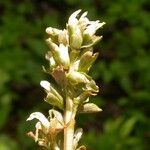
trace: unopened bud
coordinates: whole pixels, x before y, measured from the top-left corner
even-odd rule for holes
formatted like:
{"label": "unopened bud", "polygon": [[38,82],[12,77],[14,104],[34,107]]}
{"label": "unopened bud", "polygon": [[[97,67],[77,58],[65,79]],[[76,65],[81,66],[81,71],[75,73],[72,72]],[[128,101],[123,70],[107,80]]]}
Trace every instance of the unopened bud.
{"label": "unopened bud", "polygon": [[68,68],[70,64],[70,60],[68,51],[68,47],[63,45],[64,44],[60,44],[59,47],[54,43],[52,42],[50,38],[46,40],[46,41],[52,52],[54,58],[56,62],[60,65],[62,65],[65,69],[69,69]]}
{"label": "unopened bud", "polygon": [[63,103],[63,98],[60,99],[60,98],[50,92],[47,94],[47,98],[46,96],[45,101],[53,106],[55,106],[59,108],[59,109],[63,109],[64,108]]}
{"label": "unopened bud", "polygon": [[84,83],[88,82],[86,76],[83,74],[79,72],[75,71],[72,71],[68,73],[67,76],[67,77],[71,84],[72,83],[73,84]]}
{"label": "unopened bud", "polygon": [[63,109],[63,97],[59,94],[55,88],[53,88],[51,84],[47,81],[41,81],[40,84],[46,91],[47,95],[46,99],[44,100],[54,106],[56,106],[60,108],[61,109]]}
{"label": "unopened bud", "polygon": [[85,52],[82,56],[81,56],[78,70],[83,72],[87,72],[98,56],[98,53],[96,53],[93,55],[94,54],[90,51]]}
{"label": "unopened bud", "polygon": [[79,25],[75,26],[70,26],[68,25],[69,39],[69,43],[71,48],[76,49],[80,49],[83,41],[82,33]]}
{"label": "unopened bud", "polygon": [[102,111],[103,110],[96,105],[97,104],[92,103],[88,103],[83,105],[79,108],[79,112],[82,113],[93,113]]}

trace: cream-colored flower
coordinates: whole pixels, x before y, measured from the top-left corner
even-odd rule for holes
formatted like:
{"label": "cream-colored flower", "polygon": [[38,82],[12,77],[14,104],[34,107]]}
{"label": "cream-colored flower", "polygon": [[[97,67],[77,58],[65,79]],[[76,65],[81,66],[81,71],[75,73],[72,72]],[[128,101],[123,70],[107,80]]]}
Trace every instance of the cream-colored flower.
{"label": "cream-colored flower", "polygon": [[63,98],[57,91],[48,81],[44,80],[40,82],[40,84],[46,91],[47,95],[45,99],[46,103],[47,102],[53,106],[55,106],[61,109],[63,109],[64,105]]}
{"label": "cream-colored flower", "polygon": [[[47,130],[48,130],[50,126],[50,122],[48,120],[42,113],[38,112],[35,112],[31,114],[30,115],[27,119],[27,121],[30,121],[34,119],[38,119],[41,125]],[[39,125],[38,126],[39,128]]]}
{"label": "cream-colored flower", "polygon": [[[36,129],[35,134],[35,136],[32,132],[29,132],[30,136],[31,134],[32,133],[32,139],[33,137],[36,142],[37,142],[41,141],[45,143],[48,141],[46,139],[50,136],[55,136],[63,129],[64,125],[64,123],[63,118],[61,113],[57,111],[52,109],[52,110],[49,111],[50,116],[49,117],[49,121],[42,113],[38,112],[35,112],[31,114],[30,115],[27,119],[27,121],[30,121],[34,119],[37,119],[38,121],[35,126]],[[51,142],[50,140],[49,142]]]}
{"label": "cream-colored flower", "polygon": [[67,77],[69,81],[72,85],[75,85],[79,83],[87,83],[88,81],[88,80],[84,74],[80,72],[76,71],[70,71],[67,75]]}
{"label": "cream-colored flower", "polygon": [[68,48],[67,44],[65,47],[65,45],[61,43],[58,45],[53,42],[51,38],[48,38],[46,41],[48,45],[51,50],[53,57],[57,64],[62,66],[66,69],[68,69],[68,68],[70,64],[70,60],[69,55]]}
{"label": "cream-colored flower", "polygon": [[78,16],[81,11],[82,10],[78,10],[74,12],[69,18],[67,26],[68,27],[69,41],[70,46],[75,49],[86,48],[91,47],[101,39],[101,37],[94,35],[98,29],[102,27],[105,23],[105,22],[100,23],[100,21],[99,20],[95,21],[88,21],[90,20],[86,17],[87,13],[88,12],[84,12],[79,18]]}

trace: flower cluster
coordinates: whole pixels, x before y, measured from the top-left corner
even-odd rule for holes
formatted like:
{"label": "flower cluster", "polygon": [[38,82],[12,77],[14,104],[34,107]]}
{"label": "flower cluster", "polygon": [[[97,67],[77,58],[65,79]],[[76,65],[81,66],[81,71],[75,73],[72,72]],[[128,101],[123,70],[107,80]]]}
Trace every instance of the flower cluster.
{"label": "flower cluster", "polygon": [[[41,85],[44,89],[47,95],[44,100],[55,108],[50,110],[48,119],[42,114],[38,112],[32,113],[27,120],[38,119],[39,121],[36,125],[36,131],[34,135],[31,131],[29,134],[32,138],[33,137],[38,144],[48,149],[61,150],[61,140],[57,137],[58,133],[64,129],[74,118],[77,112],[82,112],[88,113],[102,111],[99,107],[93,103],[89,103],[89,97],[98,93],[99,89],[94,80],[88,74],[89,70],[94,62],[98,56],[98,53],[93,53],[93,47],[103,36],[95,36],[96,31],[100,28],[105,24],[104,22],[100,23],[100,21],[90,21],[86,16],[87,12],[83,13],[80,17],[78,17],[81,11],[82,10],[78,10],[71,15],[66,25],[66,29],[60,30],[55,28],[49,27],[45,30],[49,37],[45,40],[50,50],[47,52],[46,57],[49,63],[49,67],[47,68],[43,67],[44,71],[49,74],[54,78],[56,82],[55,86],[51,85],[48,81],[41,81]],[[77,129],[73,134],[73,146],[72,150],[77,148],[78,142],[82,134],[82,129]],[[57,111],[54,109],[58,109]]]}

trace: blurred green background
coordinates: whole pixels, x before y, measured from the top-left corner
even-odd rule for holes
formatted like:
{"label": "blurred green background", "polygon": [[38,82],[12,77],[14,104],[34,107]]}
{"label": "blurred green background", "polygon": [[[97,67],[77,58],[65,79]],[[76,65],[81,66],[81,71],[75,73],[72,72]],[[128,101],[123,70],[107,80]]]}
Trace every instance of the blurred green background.
{"label": "blurred green background", "polygon": [[68,18],[71,13],[78,9],[89,12],[88,17],[92,20],[99,20],[107,22],[104,28],[98,32],[99,35],[103,34],[103,40],[95,47],[95,51],[99,51],[100,55],[90,73],[100,87],[100,92],[98,96],[90,99],[103,108],[103,112],[97,114],[81,115],[78,116],[77,126],[84,128],[84,135],[81,142],[85,144],[89,150],[148,150],[150,142],[150,121],[149,117],[150,113],[150,57],[149,53],[150,47],[150,1],[148,0],[94,0],[1,0],[0,3],[0,150],[35,150],[39,149],[34,142],[34,141],[26,136],[27,131],[34,129],[35,122],[29,123],[25,121],[31,112],[36,111],[40,111],[46,114],[50,106],[43,102],[44,92],[38,83],[44,79],[50,79],[50,77],[44,74],[41,66],[47,63],[44,57],[45,53],[48,49],[44,41],[46,37],[45,32],[45,28],[49,26],[63,29]]}

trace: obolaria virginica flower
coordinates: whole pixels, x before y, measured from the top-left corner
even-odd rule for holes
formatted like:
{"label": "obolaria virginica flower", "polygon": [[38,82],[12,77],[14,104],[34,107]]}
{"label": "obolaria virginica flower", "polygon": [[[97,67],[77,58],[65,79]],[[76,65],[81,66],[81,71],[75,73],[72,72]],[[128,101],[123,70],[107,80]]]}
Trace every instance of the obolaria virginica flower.
{"label": "obolaria virginica flower", "polygon": [[32,137],[35,141],[35,142],[39,142],[37,143],[41,146],[47,147],[45,148],[51,147],[51,145],[55,143],[55,148],[56,146],[58,150],[58,146],[55,142],[56,135],[63,129],[64,125],[63,117],[62,117],[61,113],[53,109],[49,111],[49,119],[46,118],[43,114],[39,112],[35,112],[30,115],[27,120],[28,121],[30,121],[34,119],[37,119],[38,121],[35,126],[36,129],[35,134],[33,132],[29,132],[28,135]]}
{"label": "obolaria virginica flower", "polygon": [[95,95],[99,92],[99,88],[96,84],[92,77],[87,74],[98,56],[98,53],[93,53],[93,47],[103,36],[96,36],[96,31],[102,27],[105,23],[98,20],[94,21],[90,21],[87,17],[87,11],[80,15],[81,10],[77,10],[70,16],[66,25],[66,29],[62,29],[62,30],[50,27],[45,30],[49,37],[46,40],[49,49],[45,56],[46,60],[48,60],[48,67],[43,67],[43,70],[54,78],[55,82],[51,83],[43,79],[40,83],[46,94],[44,101],[51,105],[53,107],[49,111],[48,117],[45,117],[41,112],[33,112],[26,121],[30,121],[34,119],[38,120],[35,126],[35,133],[29,131],[28,135],[36,141],[39,145],[43,147],[47,150],[86,150],[85,146],[78,146],[78,144],[83,132],[83,129],[79,128],[75,131],[75,118],[77,113],[93,113],[103,111],[95,104],[90,102],[90,97]]}

